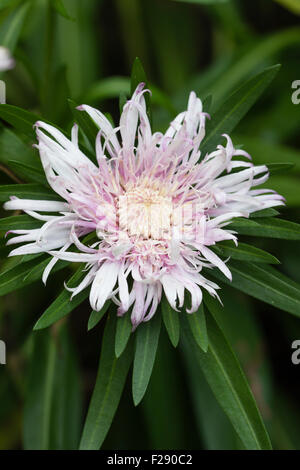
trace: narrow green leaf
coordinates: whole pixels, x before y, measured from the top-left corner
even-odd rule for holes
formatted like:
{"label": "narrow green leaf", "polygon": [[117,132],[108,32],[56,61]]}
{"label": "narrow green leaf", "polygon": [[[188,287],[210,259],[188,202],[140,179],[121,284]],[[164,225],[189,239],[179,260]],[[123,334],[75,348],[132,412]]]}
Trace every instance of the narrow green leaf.
{"label": "narrow green leaf", "polygon": [[64,5],[62,0],[51,0],[52,5],[53,7],[56,11],[59,14],[63,17],[69,20],[73,20],[69,14],[68,13]]}
{"label": "narrow green leaf", "polygon": [[[34,168],[37,171],[44,173],[38,153],[31,145],[23,141],[20,136],[15,133],[12,129],[7,128],[3,128],[3,129],[0,135],[0,161],[9,167],[11,161],[19,162],[20,164],[27,165]],[[24,173],[23,171],[19,176],[23,177]],[[19,170],[14,172],[19,175]]]}
{"label": "narrow green leaf", "polygon": [[128,77],[117,76],[113,76],[95,83],[89,90],[85,96],[83,102],[100,102],[106,99],[112,99],[118,97],[120,94],[128,96],[130,92],[130,81]]}
{"label": "narrow green leaf", "polygon": [[[48,258],[42,261],[43,262],[38,263],[27,273],[26,274],[23,279],[23,283],[29,284],[37,280],[41,279],[43,274],[44,270],[48,264],[51,259],[50,257],[46,257]],[[50,276],[67,266],[68,266],[70,262],[59,260],[58,261],[55,265],[51,271]],[[40,255],[25,255],[28,256],[33,256],[35,257]]]}
{"label": "narrow green leaf", "polygon": [[126,94],[121,92],[119,96],[119,108],[120,114],[122,113],[124,105],[126,104],[127,100],[127,96]]}
{"label": "narrow green leaf", "polygon": [[18,184],[4,185],[0,186],[0,201],[4,202],[9,200],[11,196],[15,196],[22,199],[48,200],[53,200],[57,201],[61,200],[60,196],[53,191],[42,186],[34,183],[28,184]]}
{"label": "narrow green leaf", "polygon": [[236,247],[232,241],[224,241],[222,242],[218,242],[213,248],[215,252],[219,255],[227,257],[228,256],[233,259],[249,261],[253,262],[275,264],[280,264],[280,262],[277,258],[265,251],[248,244],[240,242],[238,244]]}
{"label": "narrow green leaf", "polygon": [[132,385],[133,399],[135,406],[139,404],[145,394],[151,375],[156,355],[161,325],[161,317],[157,312],[150,321],[141,324],[137,327],[136,336],[136,346],[134,360]]}
{"label": "narrow green leaf", "polygon": [[110,305],[110,301],[106,301],[104,305],[100,311],[97,311],[93,310],[90,315],[88,322],[88,331],[89,331],[95,327],[100,321],[105,314],[107,310]]}
{"label": "narrow green leaf", "polygon": [[300,224],[276,218],[264,218],[262,217],[254,220],[244,219],[243,218],[237,219],[230,225],[230,229],[235,230],[240,234],[254,236],[276,238],[290,240],[300,240]]}
{"label": "narrow green leaf", "polygon": [[233,276],[232,283],[228,280],[220,273],[215,270],[211,271],[212,276],[230,285],[243,292],[284,311],[285,311],[300,317],[300,285],[299,285],[272,267],[260,264],[261,265],[246,262],[240,263],[236,261],[232,261],[228,264]]}
{"label": "narrow green leaf", "polygon": [[292,12],[296,14],[300,15],[300,5],[299,0],[275,0],[275,1],[291,11]]}
{"label": "narrow green leaf", "polygon": [[1,296],[9,293],[13,291],[21,288],[38,279],[39,278],[35,278],[24,282],[24,276],[34,268],[37,263],[37,259],[32,260],[27,262],[22,262],[18,264],[12,268],[5,271],[0,274],[0,294]]}
{"label": "narrow green leaf", "polygon": [[[137,57],[136,57],[133,64],[131,75],[131,94],[132,94],[140,83],[145,83],[145,87],[148,88],[149,86],[145,71],[142,64],[141,60]],[[152,121],[151,104],[150,98],[150,94],[146,92],[145,97],[147,112],[150,122]]]}
{"label": "narrow green leaf", "polygon": [[[47,327],[51,325],[71,312],[87,298],[89,294],[89,289],[85,289],[82,291],[71,300],[71,293],[65,288],[46,310],[36,323],[33,330],[39,330]],[[69,280],[67,286],[71,288],[78,286],[85,276],[85,274],[82,270],[82,266],[80,266],[76,272],[72,276]]]}
{"label": "narrow green leaf", "polygon": [[296,165],[293,163],[289,163],[285,162],[287,163],[266,163],[267,168],[268,167],[270,175],[286,173],[284,172],[291,170]]}
{"label": "narrow green leaf", "polygon": [[206,136],[201,147],[202,156],[211,151],[223,140],[222,134],[226,133],[230,134],[235,127],[257,100],[279,71],[280,65],[276,65],[266,69],[262,72],[250,79],[229,97],[212,116],[212,118],[207,125]]}
{"label": "narrow green leaf", "polygon": [[95,147],[95,143],[97,134],[98,134],[99,130],[95,123],[94,122],[87,113],[76,108],[79,106],[72,100],[69,99],[68,102],[73,115],[75,120],[88,139],[93,149]]}
{"label": "narrow green leaf", "polygon": [[7,19],[4,25],[1,25],[1,29],[0,40],[1,45],[7,47],[12,52],[14,52],[16,46],[26,18],[30,6],[30,2],[23,3],[19,8],[15,9]]}
{"label": "narrow green leaf", "polygon": [[49,187],[45,174],[42,170],[25,163],[18,161],[14,160],[10,160],[8,163],[9,167],[14,171],[17,170],[16,173],[20,175],[26,181],[40,184],[49,188]]}
{"label": "narrow green leaf", "polygon": [[24,449],[29,450],[75,450],[78,446],[81,418],[81,397],[79,373],[76,355],[65,325],[60,325],[59,329],[55,331],[55,336],[51,331],[38,332],[33,335],[33,349],[29,364],[29,378],[25,398],[25,406],[23,424],[23,431]]}
{"label": "narrow green leaf", "polygon": [[239,437],[247,449],[255,450],[264,449],[271,449],[271,444],[261,417],[246,379],[232,350],[225,337],[212,316],[208,314],[207,319],[207,325],[209,341],[209,346],[208,350],[205,354],[195,341],[190,330],[187,325],[187,321],[184,317],[184,329],[185,347],[191,348],[194,358],[201,368],[216,398],[228,416]]}
{"label": "narrow green leaf", "polygon": [[251,215],[250,213],[250,218],[265,217],[273,217],[279,215],[279,212],[276,210],[272,208],[267,208],[269,209],[264,209],[254,212]]}
{"label": "narrow green leaf", "polygon": [[121,356],[124,351],[126,347],[132,331],[132,325],[131,321],[130,314],[128,311],[127,313],[117,319],[116,333],[115,340],[115,354],[118,359]]}
{"label": "narrow green leaf", "polygon": [[173,346],[176,347],[178,346],[180,335],[180,326],[178,312],[172,309],[168,301],[164,295],[161,302],[161,306],[162,316],[168,335]]}
{"label": "narrow green leaf", "polygon": [[120,358],[115,358],[114,343],[113,339],[115,336],[117,315],[114,312],[108,316],[105,328],[102,343],[98,373],[95,386],[91,400],[81,440],[80,447],[81,450],[98,450],[101,446],[108,432],[118,406],[132,359],[132,343],[128,344],[127,348]]}
{"label": "narrow green leaf", "polygon": [[22,229],[35,229],[41,227],[42,222],[31,217],[27,215],[21,215],[17,216],[12,216],[0,219],[0,231],[4,231]]}
{"label": "narrow green leaf", "polygon": [[186,314],[189,325],[194,339],[200,348],[206,353],[208,349],[209,341],[207,330],[205,314],[203,304],[201,304],[198,311],[192,314]]}
{"label": "narrow green leaf", "polygon": [[33,127],[34,125],[40,118],[39,116],[16,106],[6,104],[2,104],[0,108],[0,118],[11,125],[15,128],[31,138],[35,138],[35,131]]}

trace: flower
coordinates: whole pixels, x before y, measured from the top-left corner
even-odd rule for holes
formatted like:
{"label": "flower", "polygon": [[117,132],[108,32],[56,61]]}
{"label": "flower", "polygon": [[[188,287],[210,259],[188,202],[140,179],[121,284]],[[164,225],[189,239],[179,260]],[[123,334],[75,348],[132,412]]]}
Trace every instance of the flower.
{"label": "flower", "polygon": [[[101,112],[84,104],[78,108],[87,113],[100,129],[95,143],[97,164],[84,155],[78,145],[78,127],[73,126],[71,141],[54,127],[43,122],[36,122],[39,153],[48,182],[62,200],[54,201],[36,201],[13,198],[5,204],[5,209],[20,210],[44,222],[40,229],[12,231],[18,236],[9,239],[8,244],[29,242],[12,251],[10,255],[48,252],[52,258],[43,275],[44,283],[57,259],[86,263],[86,274],[81,283],[72,290],[72,297],[90,285],[90,305],[99,312],[108,298],[118,305],[118,315],[122,315],[132,307],[131,318],[134,329],[140,322],[150,320],[156,311],[163,292],[174,311],[184,306],[185,289],[191,295],[189,313],[196,312],[201,303],[203,288],[216,297],[219,286],[206,278],[202,271],[217,267],[229,280],[232,275],[225,262],[216,255],[211,247],[222,240],[232,240],[237,244],[237,237],[228,224],[236,217],[248,217],[251,212],[283,204],[283,198],[271,190],[255,188],[269,179],[266,165],[253,166],[250,155],[243,150],[235,149],[229,136],[225,135],[226,145],[219,145],[212,153],[201,155],[201,143],[205,135],[205,121],[209,116],[202,111],[202,103],[194,92],[190,93],[187,110],[178,115],[165,133],[152,133],[146,110],[144,84],[141,83],[123,109],[119,126],[115,129]],[[97,240],[91,245],[84,244],[80,238],[93,231]],[[69,251],[72,244],[76,251]]]}
{"label": "flower", "polygon": [[0,46],[0,72],[1,72],[12,69],[15,65],[15,62],[11,55],[9,50],[6,47]]}

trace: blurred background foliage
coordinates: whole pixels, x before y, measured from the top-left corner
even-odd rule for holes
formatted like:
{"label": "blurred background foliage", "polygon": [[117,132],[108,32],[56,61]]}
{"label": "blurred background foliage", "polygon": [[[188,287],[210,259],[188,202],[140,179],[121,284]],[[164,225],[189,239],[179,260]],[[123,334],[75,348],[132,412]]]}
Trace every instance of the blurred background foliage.
{"label": "blurred background foliage", "polygon": [[[69,98],[78,103],[86,102],[108,113],[118,122],[120,93],[128,95],[130,91],[130,71],[136,55],[142,60],[153,92],[153,125],[155,130],[164,130],[174,115],[185,108],[189,91],[193,88],[202,99],[212,96],[211,112],[239,85],[267,66],[281,62],[282,68],[269,88],[237,127],[232,137],[235,144],[242,144],[256,163],[292,162],[295,166],[288,172],[273,176],[268,184],[286,197],[287,207],[280,211],[283,218],[300,221],[300,194],[299,185],[300,163],[300,106],[292,103],[292,81],[299,79],[300,43],[299,0],[206,1],[201,0],[0,0],[0,43],[10,48],[17,60],[16,69],[1,75],[7,86],[7,102],[25,108],[70,130],[73,119]],[[0,299],[0,337],[7,343],[7,365],[0,367],[0,449],[37,448],[77,448],[84,418],[95,380],[103,327],[102,322],[88,333],[87,326],[90,308],[86,300],[66,320],[40,332],[32,332],[33,324],[60,292],[69,271],[62,270],[49,280],[45,289],[40,280]],[[195,361],[183,344],[176,350],[171,347],[166,334],[162,334],[152,377],[144,400],[137,408],[133,407],[129,381],[103,449],[149,449],[238,449],[243,447],[227,418],[215,399],[203,376],[195,368]],[[300,414],[298,403],[300,392],[300,368],[291,363],[291,342],[300,338],[300,324],[297,318],[229,288],[223,296],[224,306],[217,312],[219,321],[231,342],[247,376],[275,448],[282,449],[300,449]],[[17,161],[32,157],[32,140],[1,124],[0,133],[0,183],[35,181]],[[265,248],[281,260],[280,270],[300,282],[300,242],[256,239],[256,247]],[[1,238],[1,271],[18,263],[18,259],[6,259],[7,250]],[[8,170],[6,164],[15,160],[14,172]]]}

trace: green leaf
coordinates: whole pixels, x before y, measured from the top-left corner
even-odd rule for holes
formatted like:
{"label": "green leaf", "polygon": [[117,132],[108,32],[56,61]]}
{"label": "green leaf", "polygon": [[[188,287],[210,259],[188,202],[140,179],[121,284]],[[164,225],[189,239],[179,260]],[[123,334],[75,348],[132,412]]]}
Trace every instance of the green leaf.
{"label": "green leaf", "polygon": [[241,218],[239,219],[235,219],[229,228],[236,231],[240,234],[254,236],[276,238],[290,240],[300,240],[300,224],[276,218],[262,218],[264,217],[253,220],[245,219]]}
{"label": "green leaf", "polygon": [[114,343],[113,339],[115,336],[117,316],[113,313],[108,316],[103,336],[99,367],[96,382],[85,423],[80,445],[80,450],[98,450],[101,446],[108,432],[118,406],[132,359],[132,343],[128,344],[126,349],[120,358],[115,358]]}
{"label": "green leaf", "polygon": [[299,0],[275,0],[275,1],[291,11],[296,14],[300,15],[300,5]]}
{"label": "green leaf", "polygon": [[128,96],[130,92],[130,81],[128,77],[117,76],[113,76],[95,83],[89,90],[82,101],[87,102],[100,102],[106,99],[110,99],[117,98],[120,94]]}
{"label": "green leaf", "polygon": [[241,263],[236,261],[232,261],[228,264],[233,276],[232,283],[216,270],[211,271],[212,276],[230,285],[243,292],[284,311],[285,311],[300,317],[300,286],[296,283],[270,266],[260,265],[245,262]]}
{"label": "green leaf", "polygon": [[55,331],[55,335],[51,331],[33,333],[33,349],[29,364],[29,377],[25,399],[25,404],[23,424],[23,431],[24,449],[29,450],[75,450],[78,446],[81,421],[81,397],[79,371],[75,352],[65,325],[60,325],[59,329]]}
{"label": "green leaf", "polygon": [[[93,149],[95,147],[95,143],[96,139],[99,129],[94,122],[86,112],[77,109],[78,105],[74,101],[69,99],[68,102],[73,115],[75,120],[88,139]],[[92,156],[95,158],[95,155]]]}
{"label": "green leaf", "polygon": [[172,309],[168,301],[164,295],[161,302],[161,306],[162,316],[168,335],[173,346],[176,347],[178,346],[180,335],[180,326],[178,312]]}
{"label": "green leaf", "polygon": [[141,324],[137,327],[136,336],[136,346],[134,360],[132,386],[133,400],[136,407],[140,403],[146,391],[151,375],[156,355],[157,350],[161,324],[161,317],[157,312],[150,321]]}
{"label": "green leaf", "polygon": [[26,215],[20,215],[16,216],[12,216],[0,219],[0,231],[4,231],[22,229],[35,229],[41,227],[42,222],[31,217]]}
{"label": "green leaf", "polygon": [[[51,304],[46,310],[36,323],[33,330],[39,330],[48,327],[71,312],[87,298],[89,294],[89,289],[86,288],[77,295],[71,300],[71,293],[65,288],[56,299]],[[85,274],[82,270],[82,266],[80,266],[76,272],[72,276],[67,283],[68,287],[73,288],[78,286],[85,276]]]}
{"label": "green leaf", "polygon": [[115,354],[118,359],[121,356],[124,351],[126,347],[132,331],[132,325],[131,321],[130,314],[128,311],[127,313],[120,317],[118,317],[117,321],[115,341]]}
{"label": "green leaf", "polygon": [[199,348],[186,324],[187,320],[184,317],[185,347],[190,347],[193,353],[194,359],[201,368],[210,386],[222,408],[228,416],[233,426],[239,437],[247,449],[255,450],[264,449],[271,449],[271,444],[261,417],[246,379],[232,350],[225,337],[212,316],[208,314],[207,319],[207,325],[209,341],[209,347],[207,352],[205,353]]}
{"label": "green leaf", "polygon": [[[33,281],[41,279],[45,268],[46,268],[48,264],[51,259],[52,258],[48,257],[45,260],[37,264],[27,273],[26,274],[23,279],[23,283],[25,282],[28,284],[33,282]],[[59,259],[51,271],[50,276],[69,265],[69,262],[60,260]],[[40,255],[26,255],[29,256],[33,256],[35,257]]]}
{"label": "green leaf", "polygon": [[254,212],[251,215],[250,213],[250,218],[265,217],[273,217],[279,215],[279,212],[276,210],[272,208],[267,208],[269,209],[264,209]]}
{"label": "green leaf", "polygon": [[5,271],[0,274],[0,294],[1,296],[21,288],[38,279],[38,277],[33,278],[27,281],[24,281],[24,276],[29,273],[32,269],[36,267],[37,263],[37,259],[33,259],[33,260],[25,262],[21,262],[12,268]]}
{"label": "green leaf", "polygon": [[95,327],[100,321],[105,314],[107,310],[110,305],[110,301],[106,301],[104,305],[100,311],[97,311],[93,310],[90,315],[88,322],[88,331],[89,331]]}
{"label": "green leaf", "polygon": [[[53,126],[53,123],[45,119],[43,119],[38,115],[34,113],[28,111],[16,106],[5,104],[1,104],[0,109],[0,118],[11,125],[17,130],[21,132],[31,139],[35,139],[35,130],[34,126],[36,122],[41,120],[49,125]],[[65,131],[57,126],[54,127],[65,135],[67,135]]]}
{"label": "green leaf", "polygon": [[187,319],[194,339],[200,348],[206,353],[208,349],[209,341],[207,330],[205,314],[203,304],[201,304],[197,312],[191,314],[187,313]]}
{"label": "green leaf", "polygon": [[266,163],[267,168],[268,167],[270,175],[279,174],[281,174],[292,169],[294,166],[295,168],[295,164],[290,162],[291,163]]}
{"label": "green leaf", "polygon": [[62,0],[51,0],[52,5],[55,10],[63,17],[69,20],[74,20],[68,13],[64,5]]}
{"label": "green leaf", "polygon": [[[132,94],[140,83],[145,83],[145,87],[147,88],[149,87],[147,78],[141,60],[137,57],[136,57],[133,64],[131,75],[131,94]],[[145,96],[145,100],[146,104],[147,112],[150,122],[152,121],[151,105],[149,92],[144,95]]]}
{"label": "green leaf", "polygon": [[280,264],[280,262],[277,258],[265,251],[250,245],[241,242],[240,241],[236,247],[232,241],[224,241],[222,242],[218,242],[212,249],[219,255],[227,257],[228,256],[233,259],[249,261],[253,262],[275,264]]}
{"label": "green leaf", "polygon": [[61,197],[53,191],[44,187],[40,185],[33,183],[28,184],[20,184],[4,185],[0,186],[0,201],[4,202],[9,200],[11,196],[15,196],[22,199],[47,200],[53,200],[57,201],[61,200]]}
{"label": "green leaf", "polygon": [[16,106],[6,104],[2,104],[0,108],[0,118],[7,122],[15,128],[31,138],[35,138],[35,131],[33,127],[34,125],[40,118],[39,116]]}
{"label": "green leaf", "polygon": [[49,188],[49,186],[44,172],[37,168],[30,165],[29,164],[14,160],[9,160],[8,164],[10,168],[18,174],[27,181],[40,184]]}
{"label": "green leaf", "polygon": [[195,358],[192,347],[182,340],[181,344],[184,362],[185,371],[187,376],[189,390],[191,395],[191,405],[193,408],[193,415],[205,450],[225,450],[240,449],[237,445],[237,435],[230,421],[214,395],[212,390],[206,380],[204,375]]}
{"label": "green leaf", "polygon": [[123,109],[123,108],[125,105],[127,101],[127,96],[126,94],[121,92],[119,96],[119,106],[120,114],[122,113]]}
{"label": "green leaf", "polygon": [[1,45],[7,47],[12,52],[14,52],[16,46],[26,18],[30,6],[31,6],[30,2],[23,2],[23,5],[13,11],[11,14],[6,20],[5,24],[1,26],[0,41]]}
{"label": "green leaf", "polygon": [[279,70],[280,65],[276,65],[266,69],[249,80],[230,96],[219,108],[212,116],[212,120],[207,123],[206,136],[201,147],[202,156],[211,151],[223,140],[222,134],[227,133],[229,135],[239,122],[254,104],[263,92],[275,77]]}
{"label": "green leaf", "polygon": [[[29,166],[40,172],[42,174],[44,174],[43,168],[41,164],[40,159],[36,150],[26,143],[14,132],[10,129],[4,128],[0,135],[0,161],[9,167],[11,161],[19,162],[21,164]],[[24,171],[19,172],[20,168],[14,173],[20,174],[21,177],[24,177]]]}

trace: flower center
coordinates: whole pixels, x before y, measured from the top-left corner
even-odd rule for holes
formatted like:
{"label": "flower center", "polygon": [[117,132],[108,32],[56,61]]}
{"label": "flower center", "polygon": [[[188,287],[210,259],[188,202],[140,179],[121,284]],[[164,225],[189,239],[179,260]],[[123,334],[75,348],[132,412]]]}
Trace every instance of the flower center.
{"label": "flower center", "polygon": [[131,237],[137,237],[142,239],[165,240],[171,238],[171,227],[172,201],[171,197],[162,196],[158,190],[147,188],[136,188],[119,197],[118,213],[119,217],[119,227],[122,232],[126,232]]}

